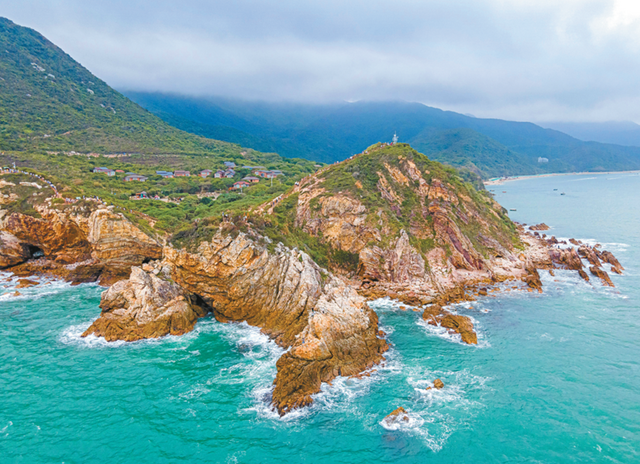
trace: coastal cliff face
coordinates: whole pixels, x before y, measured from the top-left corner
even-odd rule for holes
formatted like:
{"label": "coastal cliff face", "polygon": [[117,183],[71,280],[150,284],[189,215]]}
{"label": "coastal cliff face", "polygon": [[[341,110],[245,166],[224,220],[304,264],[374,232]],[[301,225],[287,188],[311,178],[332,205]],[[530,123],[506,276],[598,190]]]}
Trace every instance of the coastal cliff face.
{"label": "coastal cliff face", "polygon": [[387,147],[372,146],[368,151],[303,181],[298,189],[295,222],[295,226],[320,239],[332,249],[359,255],[357,273],[350,277],[361,281],[366,293],[387,292],[420,294],[424,302],[430,301],[434,296],[459,285],[489,278],[495,273],[501,273],[499,259],[517,263],[514,247],[520,244],[517,230],[508,218],[504,209],[489,196],[478,192],[458,178],[455,172],[429,160],[405,144]]}
{"label": "coastal cliff face", "polygon": [[162,255],[162,246],[141,231],[121,214],[95,204],[68,207],[57,209],[46,204],[35,207],[39,217],[23,213],[0,210],[0,269],[7,269],[18,275],[47,274],[55,275],[74,282],[89,282],[98,280],[105,285],[130,276],[131,267],[150,259],[159,259]]}
{"label": "coastal cliff face", "polygon": [[129,280],[117,283],[102,295],[102,315],[87,331],[106,338],[132,340],[185,332],[192,329],[196,319],[209,312],[222,322],[245,322],[261,328],[283,347],[290,348],[278,361],[272,404],[282,413],[312,403],[311,395],[320,391],[321,384],[341,375],[355,375],[380,362],[388,346],[378,335],[378,318],[362,297],[343,280],[324,271],[304,253],[278,244],[271,253],[260,239],[241,233],[234,237],[220,230],[209,242],[202,242],[194,253],[166,247],[163,261],[147,265],[151,274],[135,267]]}

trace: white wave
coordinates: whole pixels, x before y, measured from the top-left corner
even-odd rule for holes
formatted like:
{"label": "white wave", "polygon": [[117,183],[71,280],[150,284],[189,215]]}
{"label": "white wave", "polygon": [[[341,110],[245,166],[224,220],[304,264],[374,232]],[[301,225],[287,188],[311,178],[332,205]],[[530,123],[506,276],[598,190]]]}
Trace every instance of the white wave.
{"label": "white wave", "polygon": [[394,431],[408,431],[417,430],[424,425],[425,421],[420,415],[408,411],[405,413],[400,413],[396,418],[392,419],[386,418],[380,421],[380,425],[387,430]]}
{"label": "white wave", "polygon": [[[133,341],[125,341],[121,340],[113,341],[108,341],[103,337],[99,337],[93,334],[83,337],[82,335],[91,325],[97,318],[93,320],[70,326],[63,330],[59,338],[60,342],[67,345],[76,345],[85,348],[121,348],[126,347],[137,348],[164,343],[171,343],[184,345],[175,349],[186,349],[189,342],[198,336],[201,331],[207,329],[207,320],[201,320],[197,322],[193,331],[183,335],[167,335],[163,337]],[[170,359],[165,362],[175,362]]]}
{"label": "white wave", "polygon": [[[77,287],[97,287],[96,283],[87,283],[74,286],[70,283],[59,279],[37,276],[29,277],[27,280],[36,281],[37,285],[25,288],[17,288],[19,281],[24,278],[4,273],[2,281],[0,281],[3,285],[5,292],[0,297],[0,301],[15,301],[34,300],[58,294],[63,292],[67,292]],[[15,291],[20,294],[15,296]]]}
{"label": "white wave", "polygon": [[[481,328],[481,324],[474,318],[468,315],[465,315],[473,322],[478,341],[477,345],[471,345],[464,342],[460,334],[454,332],[447,328],[437,325],[428,324],[429,322],[420,318],[416,323],[419,326],[429,335],[433,335],[448,341],[454,343],[467,347],[484,348],[488,348],[491,346],[489,342],[486,338]],[[455,311],[450,311],[454,314],[458,313]]]}
{"label": "white wave", "polygon": [[89,328],[93,321],[89,321],[76,325],[70,326],[63,331],[59,338],[60,342],[66,345],[74,345],[87,348],[104,348],[102,347],[115,348],[124,346],[132,342],[120,341],[108,342],[102,337],[98,337],[93,334],[83,338],[81,335]]}
{"label": "white wave", "polygon": [[[481,397],[483,393],[490,390],[488,386],[489,378],[473,375],[467,369],[457,372],[430,370],[428,368],[412,367],[405,368],[407,375],[406,381],[414,391],[414,395],[408,408],[408,420],[393,421],[390,425],[384,418],[379,424],[386,429],[418,436],[435,452],[441,450],[452,433],[459,428],[461,421],[466,422],[475,415],[476,411],[484,407],[482,400],[472,400],[467,397],[472,393]],[[433,386],[433,381],[437,378],[443,379],[444,385],[443,389],[427,388]],[[466,412],[466,417],[459,418],[461,410]],[[455,415],[457,419],[448,411],[457,411]]]}

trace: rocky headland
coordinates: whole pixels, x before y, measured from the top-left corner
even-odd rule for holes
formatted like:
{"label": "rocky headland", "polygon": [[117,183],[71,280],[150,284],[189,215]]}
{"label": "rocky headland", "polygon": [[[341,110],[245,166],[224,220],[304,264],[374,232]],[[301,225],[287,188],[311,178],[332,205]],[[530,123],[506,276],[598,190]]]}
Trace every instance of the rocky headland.
{"label": "rocky headland", "polygon": [[287,350],[278,361],[272,403],[280,414],[310,404],[323,383],[340,376],[359,376],[381,362],[388,347],[374,311],[366,303],[385,296],[421,311],[425,321],[455,333],[467,344],[478,343],[472,320],[451,310],[450,304],[482,297],[504,281],[511,281],[530,291],[543,291],[540,271],[573,270],[589,281],[585,268],[605,285],[613,285],[604,265],[619,274],[625,269],[610,252],[572,240],[569,244],[539,233],[550,229],[548,225],[522,226],[510,221],[505,210],[485,192],[479,192],[459,178],[454,170],[429,160],[406,145],[377,146],[304,179],[287,194],[238,219],[201,221],[193,226],[197,240],[177,246],[150,237],[120,213],[104,206],[87,204],[57,208],[46,202],[36,207],[37,216],[0,209],[0,267],[23,277],[39,274],[55,275],[73,282],[97,282],[110,286],[102,295],[100,316],[83,335],[130,341],[191,332],[200,317],[209,315],[222,322],[244,322],[257,327]]}

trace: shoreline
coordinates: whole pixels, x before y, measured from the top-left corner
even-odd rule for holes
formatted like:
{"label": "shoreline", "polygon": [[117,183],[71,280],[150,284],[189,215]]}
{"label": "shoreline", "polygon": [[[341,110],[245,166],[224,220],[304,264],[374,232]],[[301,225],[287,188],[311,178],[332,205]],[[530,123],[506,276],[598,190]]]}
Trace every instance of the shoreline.
{"label": "shoreline", "polygon": [[583,172],[561,173],[552,173],[533,175],[528,175],[508,177],[508,178],[493,179],[483,182],[484,186],[496,185],[500,185],[506,182],[513,181],[523,180],[535,178],[539,178],[561,176],[593,175],[601,175],[624,174],[634,174],[632,173],[640,174],[640,170],[634,170],[630,171],[618,171],[596,172]]}

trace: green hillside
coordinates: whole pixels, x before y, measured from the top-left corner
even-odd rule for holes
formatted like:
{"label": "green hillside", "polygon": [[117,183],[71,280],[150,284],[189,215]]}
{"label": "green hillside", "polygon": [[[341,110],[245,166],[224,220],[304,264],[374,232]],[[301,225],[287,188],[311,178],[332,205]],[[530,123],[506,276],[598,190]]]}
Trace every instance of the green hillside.
{"label": "green hillside", "polygon": [[[37,32],[0,18],[0,83],[0,167],[13,167],[42,175],[57,186],[62,198],[56,199],[59,209],[87,197],[97,197],[118,207],[148,233],[166,238],[201,219],[239,213],[282,194],[303,177],[317,170],[316,163],[308,160],[282,157],[274,153],[263,153],[234,144],[205,138],[176,129],[114,90]],[[233,184],[254,171],[250,166],[261,166],[284,173],[272,181],[264,179],[240,191],[232,189]],[[225,170],[224,162],[236,163],[235,173],[231,178],[197,177],[200,170]],[[24,199],[7,209],[33,214],[38,197]],[[186,170],[192,173],[191,177],[165,178],[155,173],[159,170]],[[124,182],[127,171],[148,177],[146,182]],[[121,171],[113,176],[91,172],[97,166]],[[134,196],[143,192],[156,199],[134,200]],[[4,186],[0,194],[11,195],[13,187]],[[23,174],[4,174],[9,177]]]}
{"label": "green hillside", "polygon": [[7,19],[0,18],[0,95],[0,147],[4,150],[25,150],[34,149],[108,153],[112,152],[181,153],[198,153],[229,150],[228,144],[188,134],[174,128],[112,89],[39,33],[31,29],[19,26]]}

